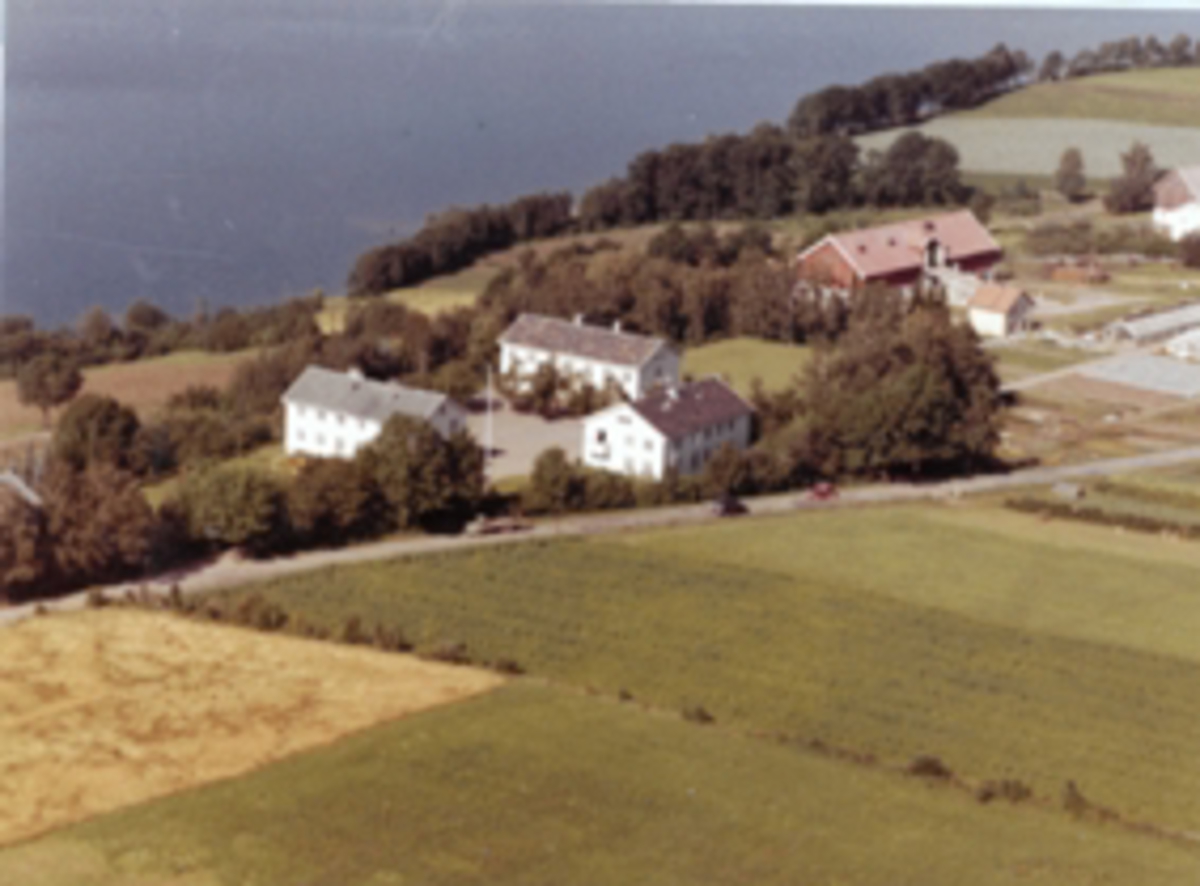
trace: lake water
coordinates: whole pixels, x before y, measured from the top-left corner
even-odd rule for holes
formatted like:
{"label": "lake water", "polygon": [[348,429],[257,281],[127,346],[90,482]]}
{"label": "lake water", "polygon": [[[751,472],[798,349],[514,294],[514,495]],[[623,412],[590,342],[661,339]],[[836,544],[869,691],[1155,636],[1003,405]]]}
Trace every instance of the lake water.
{"label": "lake water", "polygon": [[1068,51],[1131,34],[1200,34],[1198,13],[761,7],[753,8],[404,2],[397,0],[9,0],[7,44],[5,274],[0,313],[29,313],[45,324],[68,323],[94,304],[119,313],[135,298],[148,298],[177,313],[190,314],[202,300],[209,306],[264,303],[318,286],[338,292],[354,257],[366,247],[413,231],[427,213],[448,205],[503,201],[540,188],[581,190],[616,173],[640,150],[786,118],[798,96],[832,82],[853,82],[952,56],[981,54],[1000,40],[1039,58],[1053,47]]}

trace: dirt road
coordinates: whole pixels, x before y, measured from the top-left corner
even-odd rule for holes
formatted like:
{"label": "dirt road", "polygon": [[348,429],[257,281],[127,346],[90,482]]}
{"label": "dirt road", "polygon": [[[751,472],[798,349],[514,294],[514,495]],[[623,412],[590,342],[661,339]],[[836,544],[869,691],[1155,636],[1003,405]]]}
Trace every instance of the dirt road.
{"label": "dirt road", "polygon": [[[649,528],[717,521],[708,503],[651,509],[565,517],[540,521],[532,530],[512,535],[485,537],[455,536],[418,536],[365,544],[345,549],[309,552],[259,562],[228,555],[186,573],[160,575],[143,584],[154,593],[165,593],[174,582],[187,594],[269,580],[331,566],[491,545],[524,543],[528,540],[603,534]],[[844,490],[836,500],[823,502],[809,501],[799,492],[758,497],[745,501],[752,516],[763,516],[799,510],[816,510],[937,499],[1130,472],[1200,461],[1200,445],[1171,450],[1073,465],[1027,469],[1003,475],[985,475],[928,484],[883,484]],[[33,614],[33,603],[0,610],[0,625],[11,623]],[[86,602],[86,593],[82,592],[44,604],[53,609],[82,608]],[[135,586],[128,583],[103,589],[107,592],[121,592]]]}

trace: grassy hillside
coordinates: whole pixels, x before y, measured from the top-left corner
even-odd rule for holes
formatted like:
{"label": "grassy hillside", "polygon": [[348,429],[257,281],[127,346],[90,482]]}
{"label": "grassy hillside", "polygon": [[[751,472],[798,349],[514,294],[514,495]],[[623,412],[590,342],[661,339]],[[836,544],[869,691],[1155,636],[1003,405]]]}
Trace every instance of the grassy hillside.
{"label": "grassy hillside", "polygon": [[684,353],[682,371],[697,378],[712,375],[724,375],[739,393],[746,395],[750,392],[752,379],[759,377],[767,390],[777,390],[787,387],[793,378],[807,363],[810,353],[808,348],[747,338],[737,338],[688,349]]}
{"label": "grassy hillside", "polygon": [[[1065,148],[1078,147],[1082,151],[1088,176],[1111,177],[1120,171],[1119,156],[1136,139],[1149,145],[1161,167],[1193,164],[1200,155],[1200,68],[1170,68],[1111,74],[1031,86],[967,112],[937,118],[916,129],[952,142],[959,149],[963,168],[967,171],[1036,176],[1052,175]],[[906,130],[892,130],[863,136],[857,140],[864,149],[885,147]]]}
{"label": "grassy hillside", "polygon": [[937,754],[969,781],[1010,776],[1028,782],[1042,797],[1056,797],[1067,779],[1076,781],[1086,795],[1133,818],[1200,830],[1200,717],[1200,595],[1194,591],[1200,547],[1078,526],[1062,526],[987,508],[922,506],[756,520],[598,540],[532,544],[349,568],[297,577],[260,588],[265,594],[308,619],[338,628],[351,613],[370,623],[398,625],[420,642],[461,641],[483,658],[514,657],[533,673],[614,693],[622,688],[669,709],[701,704],[723,723],[815,738],[903,763],[917,754]]}
{"label": "grassy hillside", "polygon": [[1032,86],[1006,96],[961,116],[969,118],[1067,118],[1120,121],[1168,126],[1193,127],[1200,125],[1200,68],[1166,68],[1101,75]]}
{"label": "grassy hillside", "polygon": [[244,777],[104,817],[0,854],[0,881],[45,886],[109,886],[147,882],[193,886],[244,883],[350,886],[357,884],[590,884],[845,884],[1067,884],[1135,883],[1148,886],[1193,882],[1200,873],[1200,856],[1169,843],[1074,821],[1058,811],[998,802],[983,806],[956,790],[827,759],[797,748],[763,742],[611,702],[524,682],[489,695],[381,727]]}
{"label": "grassy hillside", "polygon": [[[162,357],[86,369],[81,393],[96,393],[112,396],[141,413],[143,417],[166,402],[169,397],[191,385],[201,384],[224,387],[232,377],[238,363],[251,358],[258,352],[255,348],[231,354],[217,354],[194,351],[181,352]],[[0,437],[41,430],[41,410],[24,406],[18,400],[15,380],[0,381]]]}

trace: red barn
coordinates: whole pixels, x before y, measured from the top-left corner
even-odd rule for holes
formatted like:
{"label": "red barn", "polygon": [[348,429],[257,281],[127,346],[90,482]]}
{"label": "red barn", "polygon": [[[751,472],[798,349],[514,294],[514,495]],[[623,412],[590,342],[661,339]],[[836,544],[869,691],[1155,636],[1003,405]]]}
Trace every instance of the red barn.
{"label": "red barn", "polygon": [[857,288],[872,283],[900,286],[916,283],[925,271],[940,268],[952,268],[966,273],[982,274],[999,262],[1003,255],[1001,247],[968,209],[936,216],[914,219],[873,228],[849,231],[828,235],[801,253],[795,262],[799,280],[845,289]]}

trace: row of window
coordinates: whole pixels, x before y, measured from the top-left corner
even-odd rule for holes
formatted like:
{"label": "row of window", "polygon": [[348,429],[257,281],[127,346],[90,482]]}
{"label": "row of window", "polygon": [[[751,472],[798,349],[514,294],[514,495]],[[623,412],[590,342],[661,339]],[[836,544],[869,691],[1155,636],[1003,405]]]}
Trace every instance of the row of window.
{"label": "row of window", "polygon": [[[313,407],[297,406],[296,413],[298,418],[303,418],[311,412],[315,414],[317,421],[321,422],[325,422],[328,417],[326,410]],[[343,413],[338,412],[334,412],[333,416],[339,426],[344,425],[346,417]],[[357,423],[359,429],[364,429],[366,424],[364,419],[358,418]]]}
{"label": "row of window", "polygon": [[[349,451],[349,446],[345,440],[339,437],[333,437],[334,451],[337,454],[343,454]],[[317,447],[324,447],[327,439],[323,433],[318,433],[314,435],[314,442]],[[303,443],[307,441],[307,436],[304,430],[298,429],[295,432],[295,438],[297,442]]]}

